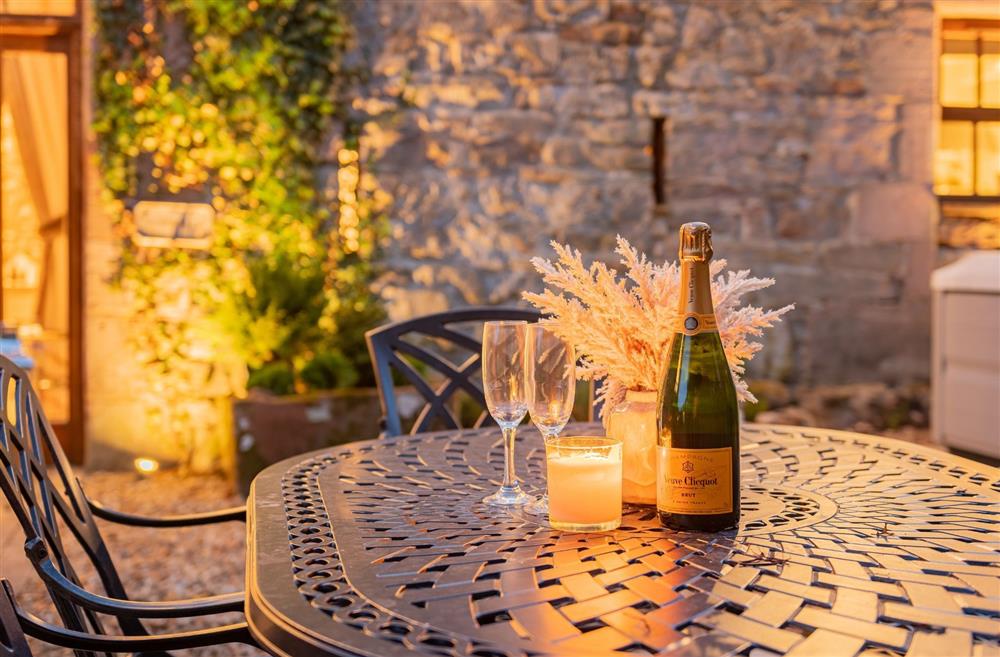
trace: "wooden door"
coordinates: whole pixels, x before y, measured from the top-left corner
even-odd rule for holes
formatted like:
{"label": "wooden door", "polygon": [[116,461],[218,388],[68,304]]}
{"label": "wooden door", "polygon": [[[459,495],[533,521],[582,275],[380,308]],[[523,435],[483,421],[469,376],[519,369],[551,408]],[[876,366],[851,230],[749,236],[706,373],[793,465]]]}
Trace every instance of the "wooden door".
{"label": "wooden door", "polygon": [[[26,5],[0,1],[0,319],[8,334],[16,334],[29,374],[48,417],[71,460],[78,462],[83,458],[82,288],[81,161],[79,58],[80,26],[78,6],[41,1],[40,9],[55,7],[61,14],[45,16],[10,13],[11,8],[23,9]],[[76,12],[66,16],[67,5]]]}

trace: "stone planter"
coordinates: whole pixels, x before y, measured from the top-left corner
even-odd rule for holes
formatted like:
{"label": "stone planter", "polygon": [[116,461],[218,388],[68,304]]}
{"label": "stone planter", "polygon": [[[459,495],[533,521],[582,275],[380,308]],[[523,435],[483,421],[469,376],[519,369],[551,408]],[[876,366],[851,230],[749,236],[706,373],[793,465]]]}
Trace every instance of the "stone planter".
{"label": "stone planter", "polygon": [[[247,495],[252,478],[265,467],[296,455],[353,441],[375,438],[379,432],[378,420],[381,415],[377,388],[359,388],[290,396],[275,396],[254,390],[247,399],[233,400],[233,420],[236,448],[236,484],[241,493]],[[399,392],[400,397],[416,395],[405,390]],[[401,399],[401,408],[414,407],[413,403],[403,404]]]}

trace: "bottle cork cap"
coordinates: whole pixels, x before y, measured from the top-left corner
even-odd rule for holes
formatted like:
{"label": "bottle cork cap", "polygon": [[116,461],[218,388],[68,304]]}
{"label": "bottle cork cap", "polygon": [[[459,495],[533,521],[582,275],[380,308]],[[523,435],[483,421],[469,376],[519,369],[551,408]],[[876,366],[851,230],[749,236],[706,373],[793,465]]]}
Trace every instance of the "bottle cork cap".
{"label": "bottle cork cap", "polygon": [[705,222],[690,222],[682,225],[680,229],[679,258],[683,260],[706,261],[712,259],[713,251],[711,241],[711,227]]}

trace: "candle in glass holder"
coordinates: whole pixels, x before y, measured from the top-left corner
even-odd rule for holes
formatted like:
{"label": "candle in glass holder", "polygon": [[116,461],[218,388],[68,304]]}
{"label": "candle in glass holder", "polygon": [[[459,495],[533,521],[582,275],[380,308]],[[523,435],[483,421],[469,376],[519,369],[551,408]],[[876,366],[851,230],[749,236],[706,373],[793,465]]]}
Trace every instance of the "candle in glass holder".
{"label": "candle in glass holder", "polygon": [[604,437],[568,437],[545,438],[550,524],[556,529],[580,532],[605,531],[617,528],[621,521],[622,493],[622,444],[619,439]]}

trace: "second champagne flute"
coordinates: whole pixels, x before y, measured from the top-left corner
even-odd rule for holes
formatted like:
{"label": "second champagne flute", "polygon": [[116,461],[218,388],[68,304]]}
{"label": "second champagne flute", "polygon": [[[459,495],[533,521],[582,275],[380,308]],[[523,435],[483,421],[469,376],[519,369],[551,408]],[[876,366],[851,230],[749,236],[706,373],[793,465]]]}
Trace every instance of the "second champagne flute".
{"label": "second champagne flute", "polygon": [[527,403],[524,366],[527,322],[523,321],[489,321],[484,324],[482,355],[483,392],[488,410],[503,432],[505,465],[502,485],[498,491],[486,497],[482,502],[495,506],[514,506],[526,504],[532,498],[521,489],[517,479],[513,454],[516,429],[527,413]]}
{"label": "second champagne flute", "polygon": [[[557,437],[571,417],[575,396],[576,383],[575,368],[575,351],[573,347],[542,324],[532,324],[527,327],[527,342],[526,363],[529,410],[532,421],[544,439]],[[528,506],[528,511],[535,514],[542,515],[548,512],[548,496],[544,494]]]}

